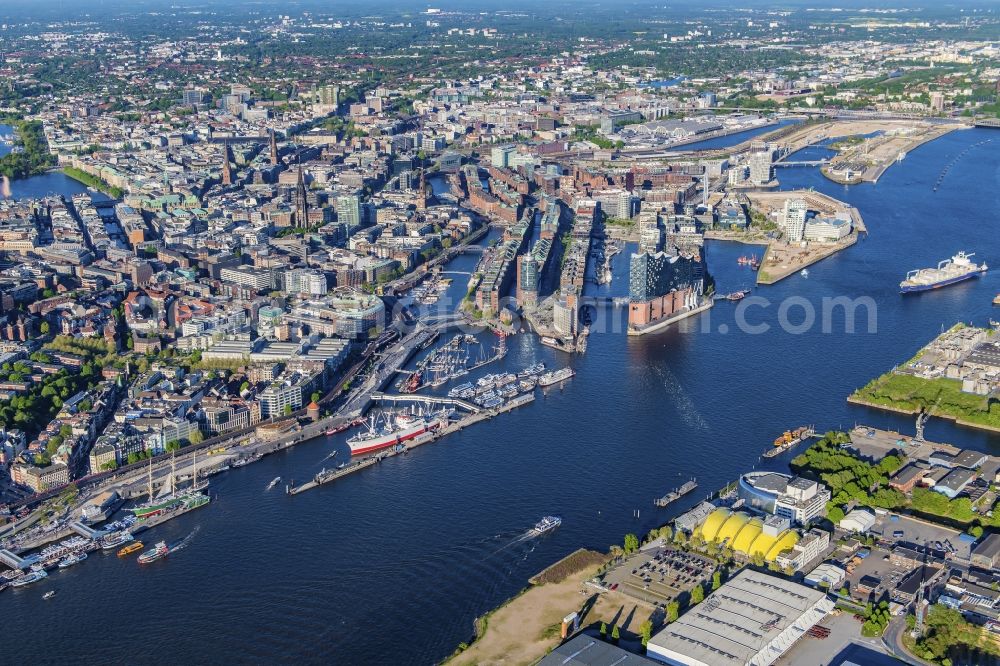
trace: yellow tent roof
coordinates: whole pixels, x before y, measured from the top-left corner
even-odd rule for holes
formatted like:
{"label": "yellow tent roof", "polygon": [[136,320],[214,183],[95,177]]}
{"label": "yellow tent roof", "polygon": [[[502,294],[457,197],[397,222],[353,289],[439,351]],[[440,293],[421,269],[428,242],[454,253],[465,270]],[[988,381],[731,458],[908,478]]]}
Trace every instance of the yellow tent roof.
{"label": "yellow tent roof", "polygon": [[720,542],[726,540],[732,541],[743,527],[750,520],[750,516],[745,513],[737,512],[730,516],[721,527],[716,535],[715,540]]}
{"label": "yellow tent roof", "polygon": [[719,530],[731,514],[731,510],[724,508],[720,508],[708,515],[701,528],[702,537],[707,541],[714,541]]}
{"label": "yellow tent roof", "polygon": [[790,549],[798,542],[799,538],[798,534],[792,530],[788,530],[781,534],[772,547],[770,548],[765,556],[765,561],[772,561],[784,551]]}
{"label": "yellow tent roof", "polygon": [[746,554],[752,557],[756,554],[765,555],[777,541],[780,535],[776,536],[772,536],[765,533],[761,532],[754,540]]}
{"label": "yellow tent roof", "polygon": [[747,523],[739,532],[736,537],[731,543],[732,550],[746,555],[755,539],[759,536],[762,530],[762,522],[759,518],[754,518]]}

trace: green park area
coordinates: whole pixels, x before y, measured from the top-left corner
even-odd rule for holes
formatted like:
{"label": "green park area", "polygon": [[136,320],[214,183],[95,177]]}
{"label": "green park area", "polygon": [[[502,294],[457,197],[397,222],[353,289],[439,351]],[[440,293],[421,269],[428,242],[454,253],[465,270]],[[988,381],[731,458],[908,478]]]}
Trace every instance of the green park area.
{"label": "green park area", "polygon": [[896,372],[889,372],[875,379],[853,393],[848,400],[871,406],[912,413],[923,411],[935,416],[955,419],[969,425],[1000,429],[1000,403],[988,397],[962,392],[960,381],[946,378],[928,379]]}
{"label": "green park area", "polygon": [[827,517],[834,523],[838,523],[850,507],[864,507],[905,512],[955,525],[978,537],[983,533],[983,527],[1000,527],[1000,511],[988,516],[974,511],[972,502],[967,496],[951,499],[934,490],[918,487],[907,495],[889,486],[889,480],[893,473],[908,462],[904,456],[888,455],[875,465],[860,459],[841,446],[849,441],[849,434],[841,432],[831,432],[790,462],[790,466],[795,472],[817,478],[831,490],[831,499],[827,507]]}

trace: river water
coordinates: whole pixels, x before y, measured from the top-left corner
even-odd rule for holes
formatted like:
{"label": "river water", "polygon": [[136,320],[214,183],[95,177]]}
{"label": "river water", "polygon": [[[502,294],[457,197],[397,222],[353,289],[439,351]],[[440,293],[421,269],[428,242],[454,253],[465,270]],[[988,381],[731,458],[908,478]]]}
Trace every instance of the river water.
{"label": "river water", "polygon": [[[300,481],[313,475],[331,450],[346,458],[343,436],[322,438],[212,479],[213,503],[165,525],[146,538],[173,541],[201,527],[185,549],[151,566],[100,554],[39,584],[0,595],[6,630],[4,657],[12,663],[124,662],[147,664],[269,663],[424,664],[440,660],[471,635],[474,619],[525,587],[528,577],[580,546],[602,549],[662,523],[745,471],[764,466],[759,455],[785,428],[814,423],[820,430],[863,423],[912,431],[912,420],[845,404],[846,394],[911,355],[940,330],[958,320],[985,323],[999,284],[994,273],[945,290],[903,298],[896,287],[908,269],[929,266],[963,248],[992,264],[1000,260],[996,213],[1000,205],[1000,132],[970,130],[955,132],[916,150],[874,185],[838,187],[811,168],[779,170],[784,187],[813,187],[859,206],[871,233],[856,246],[774,286],[754,290],[770,304],[745,305],[748,323],[770,325],[766,333],[743,332],[730,302],[657,335],[631,338],[622,334],[625,312],[607,309],[600,316],[586,355],[569,357],[541,346],[529,335],[514,336],[506,359],[482,372],[519,368],[537,360],[576,368],[576,377],[519,410],[475,426],[377,466],[294,497],[263,489],[275,475]],[[796,335],[780,328],[779,304],[794,297],[819,311],[823,297],[870,298],[877,311],[876,332],[845,333],[843,314],[833,317],[829,333],[818,324]],[[735,262],[748,247],[710,242],[705,253],[722,293],[750,284],[753,276]],[[997,438],[932,420],[927,437],[997,453]],[[692,476],[700,489],[668,509],[655,509],[651,501]],[[459,298],[478,257],[469,253],[453,260],[451,297]],[[539,540],[516,540],[545,514],[561,515],[563,527]],[[619,254],[608,294],[627,293],[627,256]],[[931,190],[946,164],[955,161],[937,192]],[[802,320],[801,302],[788,316],[794,324]],[[766,463],[777,470],[787,464],[787,455]],[[59,592],[51,601],[40,598],[49,588]]]}

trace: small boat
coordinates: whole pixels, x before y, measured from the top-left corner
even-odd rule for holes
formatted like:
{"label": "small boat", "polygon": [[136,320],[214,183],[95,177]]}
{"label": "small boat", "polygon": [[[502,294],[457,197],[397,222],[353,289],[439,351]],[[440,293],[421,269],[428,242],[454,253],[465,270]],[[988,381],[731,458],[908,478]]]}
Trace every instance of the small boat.
{"label": "small boat", "polygon": [[136,541],[129,544],[120,549],[117,554],[119,557],[123,557],[142,549],[144,544],[140,541]]}
{"label": "small boat", "polygon": [[995,305],[1000,305],[1000,293],[998,293],[994,298],[992,302],[994,306]]}
{"label": "small boat", "polygon": [[101,548],[105,550],[111,550],[128,542],[133,540],[133,537],[131,533],[127,531],[121,531],[104,537],[101,542]]}
{"label": "small boat", "polygon": [[804,278],[808,278],[809,274],[809,270],[804,268],[800,271],[800,275]]}
{"label": "small boat", "polygon": [[46,600],[53,598],[56,594],[55,590],[51,590],[43,594],[42,598]]}
{"label": "small boat", "polygon": [[88,558],[88,553],[82,552],[77,554],[71,554],[59,562],[58,567],[62,569],[68,568]]}
{"label": "small boat", "polygon": [[279,477],[276,477],[271,481],[267,487],[267,491],[271,490],[278,485],[278,484],[281,480],[281,476],[277,476]]}
{"label": "small boat", "polygon": [[515,376],[519,379],[524,379],[538,375],[545,371],[545,362],[540,362],[527,367]]}
{"label": "small boat", "polygon": [[539,536],[552,530],[560,526],[562,521],[560,517],[554,516],[545,516],[528,532],[532,536]]}
{"label": "small boat", "polygon": [[334,427],[329,428],[325,431],[325,435],[330,436],[340,433],[346,430],[351,427],[351,423],[347,422],[341,424]]}
{"label": "small boat", "polygon": [[47,577],[48,574],[42,569],[34,570],[14,580],[9,584],[13,587],[22,587],[34,583]]}
{"label": "small boat", "polygon": [[139,564],[148,564],[164,557],[169,553],[169,549],[164,541],[160,541],[151,549],[144,552],[138,559]]}
{"label": "small boat", "polygon": [[813,436],[815,432],[814,428],[810,426],[803,426],[792,430],[787,430],[780,436],[774,440],[773,447],[764,452],[763,456],[766,458],[774,457],[793,448],[807,439]]}

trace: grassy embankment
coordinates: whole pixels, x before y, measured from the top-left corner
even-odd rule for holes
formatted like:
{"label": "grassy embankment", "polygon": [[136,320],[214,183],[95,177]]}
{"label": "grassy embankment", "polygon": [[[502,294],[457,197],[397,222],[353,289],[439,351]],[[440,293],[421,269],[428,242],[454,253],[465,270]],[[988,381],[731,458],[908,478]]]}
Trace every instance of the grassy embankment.
{"label": "grassy embankment", "polygon": [[928,379],[895,372],[889,372],[875,379],[849,396],[850,402],[906,413],[916,413],[923,411],[935,416],[954,420],[961,424],[990,429],[1000,430],[1000,403],[988,397],[962,392],[960,380],[941,378]]}

